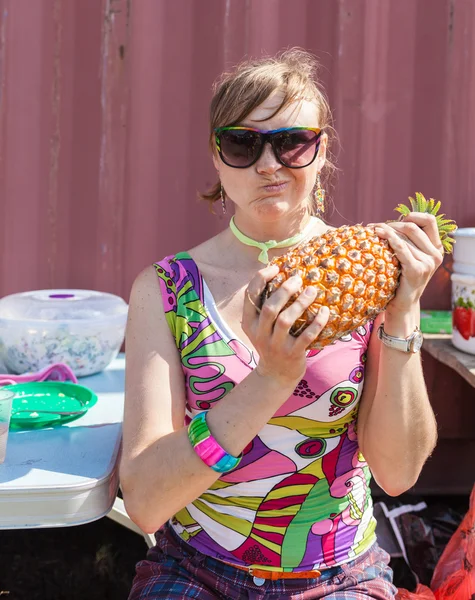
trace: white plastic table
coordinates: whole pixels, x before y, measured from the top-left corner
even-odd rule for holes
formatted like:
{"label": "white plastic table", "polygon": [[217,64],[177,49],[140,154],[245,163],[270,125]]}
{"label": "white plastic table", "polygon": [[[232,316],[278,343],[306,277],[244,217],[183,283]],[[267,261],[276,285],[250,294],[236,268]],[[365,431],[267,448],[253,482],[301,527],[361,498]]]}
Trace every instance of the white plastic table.
{"label": "white plastic table", "polygon": [[[57,428],[23,431],[10,431],[5,462],[0,465],[0,529],[56,527],[84,524],[98,519],[108,514],[115,502],[119,485],[118,470],[121,442],[124,397],[125,357],[120,354],[103,373],[79,379],[79,383],[88,387],[98,394],[98,402],[81,418]],[[124,519],[116,518],[120,522]]]}

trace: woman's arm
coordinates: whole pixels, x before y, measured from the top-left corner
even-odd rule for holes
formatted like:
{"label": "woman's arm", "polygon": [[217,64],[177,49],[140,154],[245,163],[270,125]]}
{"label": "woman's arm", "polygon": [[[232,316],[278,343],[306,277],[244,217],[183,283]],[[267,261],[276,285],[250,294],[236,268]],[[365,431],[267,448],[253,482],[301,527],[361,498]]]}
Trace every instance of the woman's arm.
{"label": "woman's arm", "polygon": [[360,448],[378,485],[391,496],[397,496],[413,486],[417,480],[423,466],[436,444],[437,434],[436,422],[427,393],[423,375],[420,353],[407,354],[383,345],[377,336],[377,329],[382,321],[388,334],[398,337],[406,337],[412,333],[419,322],[418,310],[398,318],[390,315],[377,317],[368,350],[367,369],[363,392],[359,409],[357,430]]}
{"label": "woman's arm", "polygon": [[[390,495],[399,495],[414,485],[425,462],[435,447],[437,436],[437,426],[425,385],[420,354],[405,353],[385,346],[377,337],[377,328],[383,320],[385,332],[390,335],[404,338],[410,335],[419,324],[420,317],[419,300],[430,278],[442,261],[442,247],[438,235],[435,220],[431,215],[412,214],[403,221],[382,227],[378,233],[389,241],[402,265],[401,281],[395,298],[390,302],[384,315],[378,317],[372,334],[368,351],[367,370],[358,418],[358,437],[361,450],[368,463],[377,483]],[[397,235],[396,231],[403,233],[412,243],[408,244]]]}
{"label": "woman's arm", "polygon": [[[203,463],[193,450],[184,427],[185,383],[178,352],[164,315],[156,273],[153,268],[147,268],[135,281],[131,294],[126,339],[126,392],[120,477],[126,510],[133,521],[145,532],[154,532],[175,513],[198,497],[213,484],[219,475]],[[291,307],[280,313],[289,297],[299,289],[301,282],[292,277],[273,296],[259,316],[248,299],[245,303],[243,327],[260,355],[259,366],[228,394],[209,412],[208,425],[215,438],[226,451],[237,456],[292,393],[305,370],[305,348],[319,333],[328,319],[328,311],[324,311],[297,340],[289,335],[289,327],[314,299],[314,291],[308,296],[301,295]],[[257,274],[248,287],[252,300],[256,301],[268,280],[276,274],[276,267],[268,267]]]}

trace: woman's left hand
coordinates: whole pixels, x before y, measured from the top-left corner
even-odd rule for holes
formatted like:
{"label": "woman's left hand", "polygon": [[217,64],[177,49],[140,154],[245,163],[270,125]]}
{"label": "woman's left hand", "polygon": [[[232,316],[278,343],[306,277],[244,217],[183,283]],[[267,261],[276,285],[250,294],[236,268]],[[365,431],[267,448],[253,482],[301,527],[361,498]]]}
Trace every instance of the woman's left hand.
{"label": "woman's left hand", "polygon": [[[429,214],[412,212],[400,221],[383,224],[375,224],[375,231],[378,236],[387,240],[401,264],[402,269],[400,283],[395,296],[388,305],[390,311],[406,312],[419,302],[421,296],[431,277],[443,261],[443,248],[439,235],[435,217]],[[409,241],[400,237],[398,233],[403,234]]]}

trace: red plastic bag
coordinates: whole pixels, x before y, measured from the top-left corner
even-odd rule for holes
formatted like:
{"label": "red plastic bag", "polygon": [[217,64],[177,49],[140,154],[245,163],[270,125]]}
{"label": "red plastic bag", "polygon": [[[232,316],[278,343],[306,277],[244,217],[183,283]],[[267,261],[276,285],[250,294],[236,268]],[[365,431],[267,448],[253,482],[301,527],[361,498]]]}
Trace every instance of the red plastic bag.
{"label": "red plastic bag", "polygon": [[434,600],[435,598],[434,594],[431,589],[424,585],[418,583],[416,590],[413,592],[409,592],[408,590],[401,588],[398,589],[398,593],[396,596],[396,600]]}
{"label": "red plastic bag", "polygon": [[431,588],[435,595],[436,600],[475,600],[475,485],[471,493],[469,509],[462,522],[448,544],[438,562],[431,583]]}

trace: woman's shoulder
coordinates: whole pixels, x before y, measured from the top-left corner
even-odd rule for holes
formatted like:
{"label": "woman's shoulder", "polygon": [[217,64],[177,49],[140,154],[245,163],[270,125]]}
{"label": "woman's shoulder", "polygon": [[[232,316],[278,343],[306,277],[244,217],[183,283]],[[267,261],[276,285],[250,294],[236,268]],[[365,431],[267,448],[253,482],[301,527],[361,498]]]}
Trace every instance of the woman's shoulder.
{"label": "woman's shoulder", "polygon": [[150,303],[154,305],[157,304],[157,298],[160,298],[160,284],[159,279],[157,276],[157,265],[153,264],[154,265],[148,265],[137,274],[132,284],[129,297],[129,307],[136,307],[140,309],[145,309],[145,304]]}
{"label": "woman's shoulder", "polygon": [[214,236],[203,241],[187,250],[187,253],[191,256],[198,262],[208,263],[213,261],[216,257],[217,252],[223,252],[229,244],[226,240],[229,231],[224,230]]}
{"label": "woman's shoulder", "polygon": [[133,281],[131,294],[143,295],[144,294],[155,295],[159,294],[162,289],[162,283],[170,286],[176,282],[180,273],[184,268],[180,263],[180,258],[186,257],[188,253],[182,252],[177,253],[164,256],[157,260],[153,263],[148,265],[139,272]]}

